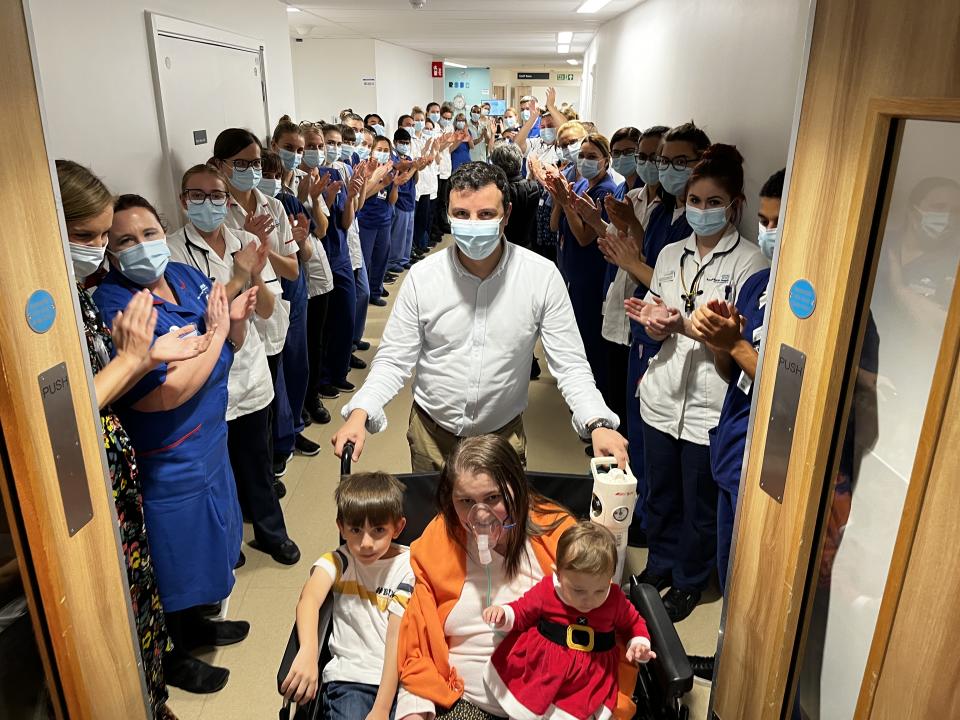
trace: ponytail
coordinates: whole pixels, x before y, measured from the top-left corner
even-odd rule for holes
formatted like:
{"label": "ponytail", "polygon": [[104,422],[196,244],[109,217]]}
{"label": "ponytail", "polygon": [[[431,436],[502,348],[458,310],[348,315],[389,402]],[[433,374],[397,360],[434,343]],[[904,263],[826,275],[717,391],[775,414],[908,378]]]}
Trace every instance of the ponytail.
{"label": "ponytail", "polygon": [[279,143],[280,138],[284,135],[292,133],[295,134],[302,134],[299,128],[288,115],[283,115],[280,119],[272,135],[272,141],[275,143]]}

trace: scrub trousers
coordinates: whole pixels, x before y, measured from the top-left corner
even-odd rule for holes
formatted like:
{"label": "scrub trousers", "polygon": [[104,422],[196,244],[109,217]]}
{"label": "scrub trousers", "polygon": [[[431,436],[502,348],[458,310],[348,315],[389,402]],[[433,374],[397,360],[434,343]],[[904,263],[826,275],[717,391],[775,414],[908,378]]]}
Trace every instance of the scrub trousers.
{"label": "scrub trousers", "polygon": [[307,325],[308,369],[307,400],[311,408],[318,397],[321,373],[321,364],[323,356],[323,337],[329,302],[332,291],[309,298],[307,306]]}
{"label": "scrub trousers", "polygon": [[399,273],[406,269],[410,262],[410,255],[412,247],[415,210],[404,211],[395,209],[391,231],[391,246],[389,258],[387,265],[390,272]]}
{"label": "scrub trousers", "polygon": [[438,192],[434,208],[433,220],[430,233],[432,242],[440,242],[444,235],[449,233],[450,229],[448,219],[448,205],[449,179],[442,178],[438,180]]}
{"label": "scrub trousers", "polygon": [[655,575],[672,579],[672,586],[681,591],[700,591],[705,588],[717,561],[717,486],[712,475],[708,445],[701,445],[674,437],[643,422],[645,462],[648,487],[647,520],[648,555],[647,570]]}
{"label": "scrub trousers", "polygon": [[606,387],[606,374],[607,364],[606,359],[607,341],[602,338],[602,298],[600,284],[593,279],[573,279],[567,278],[567,286],[579,332],[583,343],[586,356],[598,388],[602,389]]}
{"label": "scrub trousers", "polygon": [[364,261],[368,270],[368,278],[370,290],[370,300],[380,300],[384,289],[383,284],[391,242],[391,236],[392,222],[387,222],[379,226],[368,226],[360,225],[360,235]]}
{"label": "scrub trousers", "polygon": [[323,353],[320,375],[320,385],[328,384],[341,385],[346,382],[350,367],[350,359],[353,351],[354,327],[356,312],[356,286],[352,269],[347,266],[334,268],[334,288],[331,292],[322,341]]}
{"label": "scrub trousers", "polygon": [[236,482],[238,498],[243,515],[253,526],[255,540],[260,548],[268,551],[275,548],[288,538],[283,515],[273,484],[271,440],[269,430],[270,405],[262,409],[228,421],[228,451]]}
{"label": "scrub trousers", "polygon": [[429,229],[431,225],[432,215],[431,216],[432,203],[429,194],[425,194],[418,198],[415,210],[413,229],[413,248],[422,252],[427,249],[429,240]]}
{"label": "scrub trousers", "polygon": [[605,369],[606,381],[601,393],[608,408],[614,411],[620,419],[620,433],[627,437],[629,433],[629,417],[627,411],[627,395],[626,391],[630,346],[612,342],[604,339],[606,354],[606,364]]}
{"label": "scrub trousers", "polygon": [[719,487],[717,502],[717,568],[721,592],[725,592],[734,524],[738,501],[739,487],[729,488]]}
{"label": "scrub trousers", "polygon": [[370,296],[370,289],[367,270],[365,263],[361,259],[361,267],[354,270],[354,274],[356,289],[356,309],[355,313],[353,345],[356,346],[363,338],[367,315]]}
{"label": "scrub trousers", "polygon": [[309,382],[308,336],[308,316],[307,302],[302,301],[298,303],[291,302],[290,324],[283,350],[280,354],[275,383],[275,395],[273,403],[274,419],[274,455],[286,458],[294,449],[296,436],[304,430],[302,416]]}

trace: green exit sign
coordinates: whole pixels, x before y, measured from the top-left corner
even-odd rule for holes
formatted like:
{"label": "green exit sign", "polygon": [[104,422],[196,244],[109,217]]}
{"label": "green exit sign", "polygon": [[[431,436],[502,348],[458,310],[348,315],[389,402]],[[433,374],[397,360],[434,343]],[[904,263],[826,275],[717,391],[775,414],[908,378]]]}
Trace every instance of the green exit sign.
{"label": "green exit sign", "polygon": [[556,76],[557,81],[575,81],[575,73],[557,73]]}

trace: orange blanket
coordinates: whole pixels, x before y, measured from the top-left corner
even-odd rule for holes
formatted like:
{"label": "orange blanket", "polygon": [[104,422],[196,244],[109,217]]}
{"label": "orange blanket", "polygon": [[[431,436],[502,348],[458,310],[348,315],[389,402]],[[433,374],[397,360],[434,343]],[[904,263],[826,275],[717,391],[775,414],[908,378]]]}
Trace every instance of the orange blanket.
{"label": "orange blanket", "polygon": [[[405,689],[444,708],[451,708],[463,693],[463,682],[455,668],[449,665],[449,648],[444,632],[445,621],[459,599],[466,576],[466,556],[464,548],[451,541],[447,534],[443,517],[438,515],[427,527],[422,535],[411,547],[411,563],[416,579],[413,595],[406,609],[400,629],[398,656],[400,679]],[[574,524],[573,518],[567,517],[557,528],[541,536],[529,538],[544,575],[552,572],[556,557],[557,544],[562,532]],[[623,660],[620,670],[620,693],[615,717],[628,720],[634,716],[635,708],[631,699],[637,678],[637,669]],[[531,519],[539,525],[546,526],[557,520],[557,512],[531,513]]]}

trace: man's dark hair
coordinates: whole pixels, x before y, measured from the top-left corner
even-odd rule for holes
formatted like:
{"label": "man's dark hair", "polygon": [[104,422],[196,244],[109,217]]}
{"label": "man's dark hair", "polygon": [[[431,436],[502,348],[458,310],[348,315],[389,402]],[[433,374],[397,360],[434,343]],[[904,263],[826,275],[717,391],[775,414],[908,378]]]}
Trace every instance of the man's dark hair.
{"label": "man's dark hair", "polygon": [[403,128],[398,128],[394,134],[394,143],[401,143],[399,142],[407,143],[411,142],[412,138],[407,130]]}
{"label": "man's dark hair", "polygon": [[781,199],[785,177],[785,169],[781,169],[769,177],[762,187],[760,193],[760,197],[776,198]]}
{"label": "man's dark hair", "polygon": [[502,169],[494,165],[482,162],[470,162],[462,165],[452,174],[449,180],[449,188],[451,193],[457,190],[470,190],[477,191],[489,185],[495,184],[501,193],[504,212],[508,210],[510,202],[510,192],[508,178]]}
{"label": "man's dark hair", "polygon": [[495,147],[490,153],[489,162],[503,170],[509,179],[513,179],[519,177],[521,173],[523,157],[521,151],[515,144],[509,143],[505,143]]}

